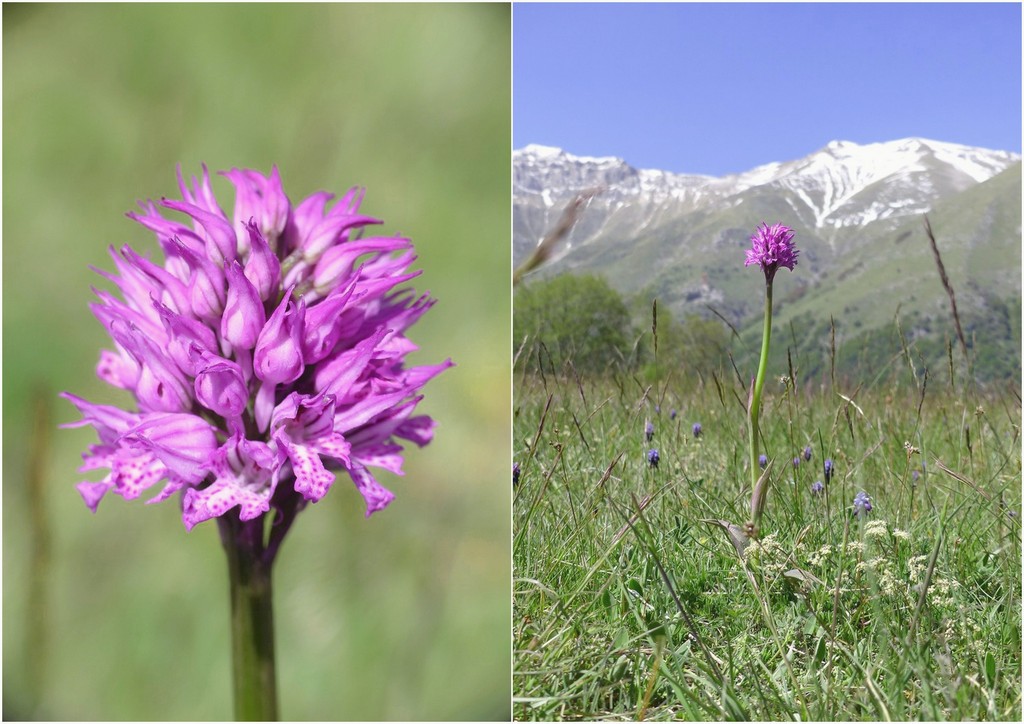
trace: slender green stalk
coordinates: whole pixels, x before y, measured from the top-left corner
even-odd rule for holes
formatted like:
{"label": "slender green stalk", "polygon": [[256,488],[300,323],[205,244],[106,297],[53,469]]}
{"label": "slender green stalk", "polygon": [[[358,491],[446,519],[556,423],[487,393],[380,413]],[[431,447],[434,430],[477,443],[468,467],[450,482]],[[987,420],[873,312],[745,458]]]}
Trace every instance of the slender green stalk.
{"label": "slender green stalk", "polygon": [[[231,606],[232,670],[234,698],[234,718],[239,721],[276,721],[278,717],[273,622],[271,562],[263,556],[260,537],[246,536],[242,528],[253,524],[235,520],[225,520],[222,516],[222,539],[228,560]],[[262,531],[262,527],[252,526],[257,531]]]}
{"label": "slender green stalk", "polygon": [[[763,337],[759,365],[749,400],[748,419],[750,466],[752,486],[752,490],[756,489],[760,477],[758,460],[759,454],[759,429],[758,425],[761,397],[767,370],[771,331],[772,303],[772,281],[767,281],[766,286]],[[760,523],[760,514],[763,507],[763,496],[762,503],[753,514],[754,518],[752,522],[756,528]]]}

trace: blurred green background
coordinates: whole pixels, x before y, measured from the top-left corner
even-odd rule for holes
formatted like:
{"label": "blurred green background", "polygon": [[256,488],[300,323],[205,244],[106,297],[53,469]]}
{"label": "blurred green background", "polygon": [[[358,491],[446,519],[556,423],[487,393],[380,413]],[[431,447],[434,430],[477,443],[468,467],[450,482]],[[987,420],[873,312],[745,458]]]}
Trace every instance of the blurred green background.
{"label": "blurred green background", "polygon": [[[75,490],[80,453],[95,437],[91,429],[57,430],[78,414],[56,394],[67,389],[96,402],[125,405],[127,397],[94,378],[98,353],[110,343],[88,309],[91,285],[110,288],[88,265],[111,269],[108,244],[156,253],[153,235],[123,216],[139,199],[177,196],[176,163],[189,175],[239,166],[269,171],[276,162],[293,203],[320,189],[341,193],[354,184],[368,188],[361,210],[384,220],[383,230],[412,237],[424,274],[413,284],[441,300],[409,335],[421,346],[412,363],[436,363],[451,355],[458,366],[430,383],[419,409],[440,421],[434,444],[408,453],[405,477],[379,476],[398,495],[391,508],[365,521],[362,500],[345,478],[300,517],[283,547],[274,572],[281,716],[288,719],[508,719],[510,715],[510,499],[508,481],[510,426],[510,13],[508,5],[143,5],[3,6],[3,713],[5,719],[231,719],[226,565],[213,523],[185,532],[176,500],[153,506],[109,496],[92,516]],[[230,210],[234,189],[218,176],[213,185],[223,207]]]}

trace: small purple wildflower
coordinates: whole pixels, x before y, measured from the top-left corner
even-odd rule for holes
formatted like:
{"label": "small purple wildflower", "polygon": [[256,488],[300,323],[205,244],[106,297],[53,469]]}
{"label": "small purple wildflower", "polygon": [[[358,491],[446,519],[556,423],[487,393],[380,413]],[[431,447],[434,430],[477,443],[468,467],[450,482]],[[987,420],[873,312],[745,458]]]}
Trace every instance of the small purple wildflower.
{"label": "small purple wildflower", "polygon": [[800,464],[800,460],[799,456],[795,457],[794,456],[792,463],[794,468],[798,468]]}
{"label": "small purple wildflower", "polygon": [[745,266],[758,265],[763,269],[767,283],[771,283],[778,268],[784,266],[792,271],[796,265],[799,252],[794,248],[793,241],[794,233],[792,229],[778,222],[770,227],[763,221],[760,226],[751,237],[751,249],[746,251]]}
{"label": "small purple wildflower", "polygon": [[702,433],[702,424],[698,422],[693,424],[692,431],[694,437],[697,438],[701,437]]}
{"label": "small purple wildflower", "polygon": [[760,468],[763,469],[767,466],[768,459],[766,454],[760,454],[758,460]]}
{"label": "small purple wildflower", "polygon": [[677,416],[677,410],[673,407],[670,411],[670,418],[671,420],[675,420]]}
{"label": "small purple wildflower", "polygon": [[815,481],[811,486],[811,490],[812,494],[819,495],[824,491],[825,486],[823,482],[819,481]]}
{"label": "small purple wildflower", "polygon": [[[141,212],[127,215],[154,233],[166,257],[162,265],[125,247],[111,252],[117,272],[99,272],[116,285],[123,299],[101,290],[92,310],[114,340],[114,350],[102,351],[96,373],[103,380],[134,395],[137,412],[89,402],[70,393],[62,393],[83,415],[67,427],[93,425],[100,440],[85,453],[81,471],[110,468],[101,480],[76,486],[92,512],[109,491],[131,500],[153,485],[167,482],[150,504],[180,493],[185,528],[236,510],[238,518],[262,529],[262,514],[275,515],[275,525],[288,525],[298,510],[323,498],[335,481],[335,471],[345,471],[365,499],[367,516],[386,507],[394,497],[368,470],[374,466],[401,475],[403,439],[421,447],[432,441],[435,422],[428,416],[412,416],[424,384],[453,364],[450,360],[431,366],[405,367],[405,355],[416,348],[404,334],[435,302],[398,286],[419,273],[406,271],[415,258],[410,239],[361,235],[365,227],[382,222],[357,211],[365,192],[354,188],[327,211],[332,195],[320,191],[294,206],[284,193],[276,166],[268,177],[255,171],[234,169],[223,173],[237,189],[233,214],[227,216],[216,201],[205,165],[201,180],[178,178],[183,199],[140,203]],[[161,207],[186,215],[191,223],[162,217]]]}
{"label": "small purple wildflower", "polygon": [[657,469],[660,461],[660,457],[658,449],[650,449],[647,454],[648,461],[651,468]]}
{"label": "small purple wildflower", "polygon": [[655,430],[654,426],[652,422],[648,420],[645,425],[645,436],[647,441],[650,442],[653,438]]}
{"label": "small purple wildflower", "polygon": [[813,452],[811,446],[807,445],[803,452],[804,460],[809,462],[812,458],[812,454]]}
{"label": "small purple wildflower", "polygon": [[871,511],[873,507],[869,496],[863,491],[856,493],[853,503],[854,510],[857,515],[860,516]]}
{"label": "small purple wildflower", "polygon": [[520,476],[520,464],[517,462],[513,462],[512,473],[512,480],[514,486],[518,484]]}
{"label": "small purple wildflower", "polygon": [[833,474],[833,462],[831,458],[827,458],[824,462],[824,470],[825,484],[829,483]]}
{"label": "small purple wildflower", "polygon": [[913,470],[911,474],[913,482],[916,483],[919,479],[920,475],[919,471],[915,469],[916,470]]}

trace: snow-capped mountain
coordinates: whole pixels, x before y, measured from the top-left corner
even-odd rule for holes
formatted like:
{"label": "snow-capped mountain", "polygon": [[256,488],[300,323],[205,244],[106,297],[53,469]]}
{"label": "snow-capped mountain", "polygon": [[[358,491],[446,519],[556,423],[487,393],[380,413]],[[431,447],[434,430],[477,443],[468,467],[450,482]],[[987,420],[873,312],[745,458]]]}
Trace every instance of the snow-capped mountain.
{"label": "snow-capped mountain", "polygon": [[801,255],[796,271],[776,277],[778,320],[799,319],[806,329],[840,318],[860,334],[889,327],[898,308],[910,334],[933,334],[948,320],[949,308],[922,225],[922,214],[928,213],[962,312],[984,318],[995,304],[1018,305],[1021,294],[1021,162],[1018,154],[916,138],[869,144],[835,141],[801,159],[767,164],[736,175],[712,177],[633,168],[624,159],[575,156],[561,149],[532,145],[513,152],[513,260],[518,266],[559,219],[565,206],[582,191],[598,188],[564,242],[537,274],[542,276],[566,271],[603,274],[625,296],[655,297],[676,314],[715,312],[740,329],[760,315],[760,299],[750,291],[757,281],[741,264],[752,232],[760,222],[782,222],[794,228]]}
{"label": "snow-capped mountain", "polygon": [[[587,188],[601,187],[606,190],[592,204],[611,213],[626,205],[661,217],[735,206],[743,202],[743,193],[774,194],[789,207],[789,213],[806,226],[819,229],[859,226],[875,221],[927,212],[936,201],[989,179],[1021,159],[1017,154],[916,138],[862,145],[836,140],[806,157],[788,162],[766,164],[740,174],[721,177],[681,174],[633,168],[620,158],[579,157],[553,147],[531,145],[513,152],[514,188],[517,208],[533,217],[532,224],[523,219],[522,237],[516,233],[517,252],[538,242],[536,222],[552,220],[546,212],[540,220],[535,212],[542,209],[557,213],[572,195]],[[578,243],[586,239],[577,234],[573,239]]]}

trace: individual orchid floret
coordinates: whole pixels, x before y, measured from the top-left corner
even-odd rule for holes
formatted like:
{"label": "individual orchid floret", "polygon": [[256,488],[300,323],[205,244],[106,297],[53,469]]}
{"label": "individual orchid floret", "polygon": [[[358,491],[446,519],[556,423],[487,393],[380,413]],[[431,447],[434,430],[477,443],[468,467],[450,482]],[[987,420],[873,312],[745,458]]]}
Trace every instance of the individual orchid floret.
{"label": "individual orchid floret", "polygon": [[225,265],[227,288],[225,307],[220,326],[221,337],[229,342],[236,349],[253,350],[266,321],[266,316],[259,292],[245,274],[244,270],[237,260],[233,260]]}
{"label": "individual orchid floret", "polygon": [[92,425],[101,440],[84,454],[83,471],[110,470],[101,480],[81,482],[77,488],[93,512],[108,491],[132,499],[161,482],[165,484],[149,503],[181,493],[183,523],[189,529],[204,521],[229,515],[262,531],[261,515],[274,515],[274,526],[286,529],[299,509],[322,499],[343,472],[363,495],[368,514],[386,507],[394,497],[374,476],[372,468],[402,474],[402,440],[423,446],[433,438],[434,420],[413,414],[425,383],[452,364],[407,367],[404,357],[416,348],[405,333],[433,304],[433,300],[400,285],[419,274],[407,269],[415,259],[410,240],[398,237],[358,238],[364,226],[382,222],[360,211],[364,190],[353,189],[331,207],[331,195],[321,191],[293,206],[285,193],[276,167],[269,175],[235,168],[223,174],[235,188],[234,208],[225,213],[216,198],[205,166],[200,179],[185,180],[179,169],[180,198],[141,203],[141,211],[127,215],[154,233],[164,254],[163,262],[140,256],[127,247],[112,254],[116,271],[99,273],[114,284],[121,296],[100,289],[92,309],[115,343],[100,355],[98,377],[133,394],[134,411],[94,404],[64,393],[83,415],[78,425]]}
{"label": "individual orchid floret", "polygon": [[779,223],[769,226],[764,221],[751,237],[751,248],[746,253],[745,266],[759,265],[763,271],[767,282],[771,283],[778,268],[785,267],[792,271],[797,264],[797,258],[799,251],[795,249],[793,242],[794,234],[792,229]]}

